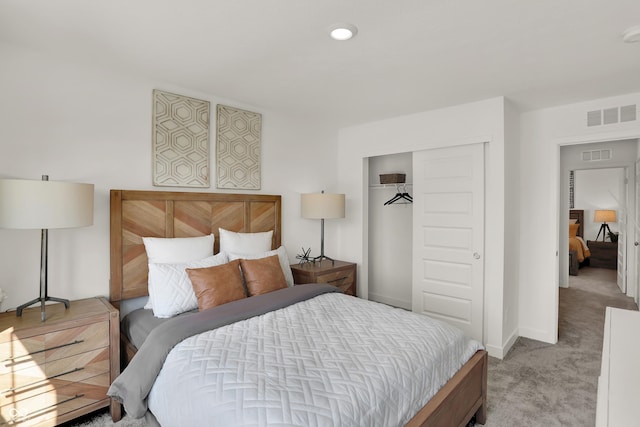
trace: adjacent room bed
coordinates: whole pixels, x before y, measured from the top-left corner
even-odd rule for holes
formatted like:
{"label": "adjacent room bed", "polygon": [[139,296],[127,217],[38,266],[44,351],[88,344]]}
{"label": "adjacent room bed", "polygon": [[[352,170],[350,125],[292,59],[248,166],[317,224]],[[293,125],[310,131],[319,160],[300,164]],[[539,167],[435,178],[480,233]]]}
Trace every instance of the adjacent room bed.
{"label": "adjacent room bed", "polygon": [[[124,403],[125,410],[133,417],[145,416],[151,423],[163,425],[349,425],[466,426],[473,418],[482,425],[486,419],[487,354],[478,343],[463,336],[459,330],[424,316],[346,295],[327,284],[294,285],[287,274],[288,259],[281,243],[281,196],[260,195],[111,190],[111,302],[119,308],[131,300],[152,295],[145,307],[128,312],[122,324],[123,360],[127,367],[111,387],[109,395]],[[168,255],[166,249],[151,253],[154,244],[164,245],[167,238],[191,244],[211,237],[214,243],[208,266],[199,261],[172,262],[156,258]],[[211,301],[224,301],[242,271],[247,294],[230,298],[228,303],[208,305]],[[268,235],[269,251],[247,253],[247,242],[259,237],[263,244]],[[158,278],[173,277],[164,294],[159,292]],[[191,280],[196,296],[185,294],[185,276]]]}
{"label": "adjacent room bed", "polygon": [[569,213],[569,275],[578,275],[579,268],[589,263],[590,251],[584,239],[584,210],[571,209]]}

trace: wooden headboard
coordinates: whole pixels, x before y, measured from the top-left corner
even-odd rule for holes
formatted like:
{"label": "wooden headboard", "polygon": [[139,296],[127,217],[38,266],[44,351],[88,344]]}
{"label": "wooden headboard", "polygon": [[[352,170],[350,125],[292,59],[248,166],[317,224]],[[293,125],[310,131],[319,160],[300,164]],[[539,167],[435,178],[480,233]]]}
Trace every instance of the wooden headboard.
{"label": "wooden headboard", "polygon": [[215,235],[214,254],[219,252],[219,228],[240,232],[260,232],[273,230],[272,250],[281,245],[281,196],[273,195],[147,191],[111,190],[110,203],[110,257],[111,261],[110,274],[110,301],[118,307],[121,300],[139,297],[148,295],[147,285],[148,263],[142,237],[193,237],[211,234]]}
{"label": "wooden headboard", "polygon": [[569,219],[576,219],[578,224],[580,225],[577,232],[577,236],[584,237],[584,210],[581,210],[571,209],[569,213]]}

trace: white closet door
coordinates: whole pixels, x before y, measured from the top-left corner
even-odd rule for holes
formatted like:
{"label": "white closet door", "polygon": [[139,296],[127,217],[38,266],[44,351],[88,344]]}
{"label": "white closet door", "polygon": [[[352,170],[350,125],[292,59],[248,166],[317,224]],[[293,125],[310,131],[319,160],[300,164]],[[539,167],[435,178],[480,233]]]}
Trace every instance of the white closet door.
{"label": "white closet door", "polygon": [[413,241],[413,280],[412,307],[413,311],[444,320],[460,328],[469,336],[482,342],[483,332],[484,244],[484,143],[463,146],[414,152],[413,157],[414,190]]}

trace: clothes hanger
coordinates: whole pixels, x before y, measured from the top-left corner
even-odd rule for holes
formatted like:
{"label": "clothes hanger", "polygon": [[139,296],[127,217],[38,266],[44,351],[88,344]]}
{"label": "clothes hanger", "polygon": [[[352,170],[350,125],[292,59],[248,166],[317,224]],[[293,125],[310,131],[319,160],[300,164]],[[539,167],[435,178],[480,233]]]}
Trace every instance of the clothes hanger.
{"label": "clothes hanger", "polygon": [[[397,189],[397,192],[391,199],[384,203],[384,205],[387,205],[396,203],[401,200],[404,200],[403,204],[413,203],[413,199],[411,195],[406,192],[406,185],[402,184],[404,185],[396,185]],[[402,188],[402,193],[401,190],[401,186]]]}

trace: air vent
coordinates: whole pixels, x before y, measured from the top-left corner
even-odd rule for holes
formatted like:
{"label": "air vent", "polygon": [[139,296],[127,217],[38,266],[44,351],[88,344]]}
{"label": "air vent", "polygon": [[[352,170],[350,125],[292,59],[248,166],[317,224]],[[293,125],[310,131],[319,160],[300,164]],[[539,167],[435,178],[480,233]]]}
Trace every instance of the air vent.
{"label": "air vent", "polygon": [[610,160],[612,159],[612,149],[603,149],[601,150],[593,150],[583,151],[581,154],[581,160],[587,162],[599,161]]}
{"label": "air vent", "polygon": [[637,120],[637,107],[635,104],[625,106],[603,109],[605,110],[596,110],[587,112],[587,125],[588,127],[613,124],[633,121]]}
{"label": "air vent", "polygon": [[630,105],[626,106],[620,107],[620,121],[622,122],[635,121],[637,116],[636,113],[636,105]]}

